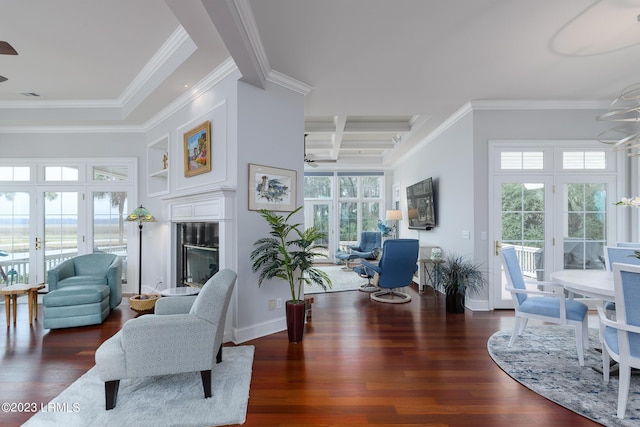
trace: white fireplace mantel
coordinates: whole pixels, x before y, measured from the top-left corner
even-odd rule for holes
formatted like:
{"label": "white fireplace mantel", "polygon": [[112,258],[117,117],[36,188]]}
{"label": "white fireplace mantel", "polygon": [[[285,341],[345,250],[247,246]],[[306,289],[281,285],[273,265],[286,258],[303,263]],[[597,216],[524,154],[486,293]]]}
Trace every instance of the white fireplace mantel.
{"label": "white fireplace mantel", "polygon": [[169,206],[169,216],[171,222],[213,221],[225,221],[230,220],[234,217],[233,213],[234,203],[235,189],[223,187],[194,195],[185,196],[177,198],[171,200]]}

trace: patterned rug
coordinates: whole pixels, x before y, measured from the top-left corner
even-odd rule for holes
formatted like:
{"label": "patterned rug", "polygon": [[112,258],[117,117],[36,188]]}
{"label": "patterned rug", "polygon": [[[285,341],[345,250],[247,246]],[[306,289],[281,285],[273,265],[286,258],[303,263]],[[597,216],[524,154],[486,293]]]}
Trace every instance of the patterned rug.
{"label": "patterned rug", "polygon": [[609,384],[605,384],[601,373],[596,372],[593,368],[602,366],[602,354],[593,348],[596,344],[599,348],[598,329],[589,328],[590,347],[585,353],[585,367],[579,367],[576,349],[573,328],[561,326],[531,326],[526,328],[524,334],[517,338],[511,349],[507,347],[512,330],[497,331],[489,340],[487,346],[489,353],[498,366],[516,380],[531,390],[564,407],[603,425],[610,426],[640,426],[640,375],[632,375],[628,404],[624,421],[616,418],[618,389],[618,377],[612,375]]}
{"label": "patterned rug", "polygon": [[[343,269],[344,266],[338,265],[329,265],[327,266],[318,266],[317,268],[327,273],[331,279],[332,283],[332,288],[327,290],[327,292],[352,291],[357,289],[363,284],[367,283],[367,279],[362,278],[352,270]],[[324,291],[321,287],[313,285],[314,286],[305,286],[304,293],[307,294],[323,293]]]}

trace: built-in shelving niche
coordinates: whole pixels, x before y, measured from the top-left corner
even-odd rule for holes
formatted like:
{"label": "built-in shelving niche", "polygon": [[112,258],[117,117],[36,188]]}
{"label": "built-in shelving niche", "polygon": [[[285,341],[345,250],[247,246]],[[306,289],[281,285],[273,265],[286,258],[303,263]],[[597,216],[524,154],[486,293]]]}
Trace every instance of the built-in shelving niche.
{"label": "built-in shelving niche", "polygon": [[148,173],[147,180],[147,188],[148,196],[152,197],[157,196],[164,195],[169,193],[170,169],[169,163],[171,159],[169,157],[169,134],[151,143],[147,147],[147,169]]}

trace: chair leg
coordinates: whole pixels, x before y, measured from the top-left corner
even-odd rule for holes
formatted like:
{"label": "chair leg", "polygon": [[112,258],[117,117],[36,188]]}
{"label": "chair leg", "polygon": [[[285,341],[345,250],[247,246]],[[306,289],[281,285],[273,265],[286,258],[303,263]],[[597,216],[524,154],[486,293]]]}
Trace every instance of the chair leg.
{"label": "chair leg", "polygon": [[526,322],[526,319],[524,319],[518,316],[516,316],[514,328],[509,342],[508,347],[512,346],[516,338],[516,336],[521,334],[522,333],[521,329],[523,329],[523,325],[522,327],[523,322]]}
{"label": "chair leg", "polygon": [[603,372],[603,377],[604,383],[608,383],[610,378],[610,372],[611,368],[610,361],[610,356],[607,350],[603,344],[602,350]]}
{"label": "chair leg", "polygon": [[107,381],[104,383],[105,387],[105,402],[106,410],[111,410],[116,406],[119,384],[120,380],[116,380],[112,381]]}
{"label": "chair leg", "polygon": [[575,337],[576,345],[578,356],[580,366],[584,366],[584,338],[583,329],[584,329],[582,324],[575,327]]}
{"label": "chair leg", "polygon": [[221,344],[217,353],[216,358],[216,363],[221,363],[222,361],[222,344]]}
{"label": "chair leg", "polygon": [[619,419],[623,419],[625,415],[627,403],[630,384],[631,369],[628,364],[619,364],[619,384],[618,399],[617,416]]}
{"label": "chair leg", "polygon": [[201,376],[203,385],[204,393],[205,398],[210,398],[212,394],[211,393],[211,370],[205,370],[201,371]]}

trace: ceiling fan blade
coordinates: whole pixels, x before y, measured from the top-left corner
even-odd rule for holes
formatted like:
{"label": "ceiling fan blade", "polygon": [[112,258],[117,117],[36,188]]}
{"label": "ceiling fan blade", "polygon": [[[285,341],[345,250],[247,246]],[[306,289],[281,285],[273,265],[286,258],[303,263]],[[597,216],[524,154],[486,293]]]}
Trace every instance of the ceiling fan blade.
{"label": "ceiling fan blade", "polygon": [[6,77],[0,75],[0,83],[1,83],[8,80]]}
{"label": "ceiling fan blade", "polygon": [[3,41],[0,41],[0,54],[9,55],[16,55],[18,54],[16,50],[7,42]]}

